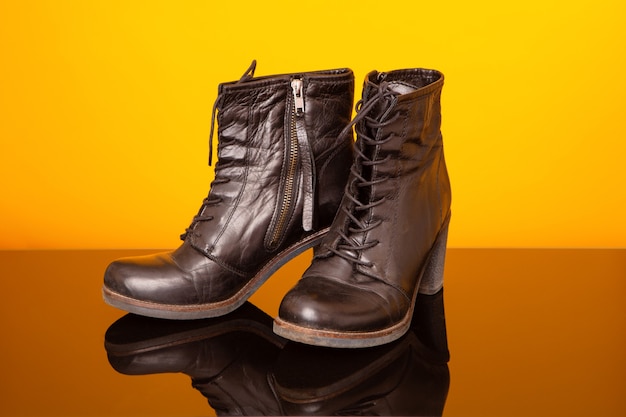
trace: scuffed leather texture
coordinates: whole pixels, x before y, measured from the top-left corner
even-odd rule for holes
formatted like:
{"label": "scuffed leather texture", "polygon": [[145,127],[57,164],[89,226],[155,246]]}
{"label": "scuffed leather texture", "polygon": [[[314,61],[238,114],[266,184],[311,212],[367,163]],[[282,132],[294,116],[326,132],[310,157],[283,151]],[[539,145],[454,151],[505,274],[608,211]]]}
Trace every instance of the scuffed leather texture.
{"label": "scuffed leather texture", "polygon": [[[158,303],[184,305],[201,304],[213,299],[218,294],[223,298],[227,298],[235,294],[247,277],[240,272],[229,269],[225,266],[204,256],[185,242],[177,250],[138,257],[130,257],[117,260],[110,264],[105,274],[105,284],[107,288],[117,293],[122,294],[134,299]],[[205,279],[208,275],[212,279]]]}
{"label": "scuffed leather texture", "polygon": [[[105,273],[105,288],[128,298],[159,304],[181,305],[214,303],[227,299],[240,290],[260,269],[287,248],[312,234],[329,226],[339,205],[353,156],[353,142],[351,137],[338,139],[338,133],[349,123],[353,101],[354,78],[351,70],[341,69],[244,79],[219,85],[218,138],[218,161],[215,168],[216,175],[208,199],[215,203],[203,205],[197,217],[187,232],[184,244],[175,251],[138,258],[125,258],[112,263]],[[296,168],[293,207],[288,213],[285,229],[276,247],[267,247],[268,235],[274,229],[282,198],[282,188],[286,180],[286,161],[289,142],[292,99],[291,80],[297,77],[303,79],[306,111],[303,117],[312,155],[308,156],[314,162],[315,182],[315,205],[312,231],[304,231],[302,224],[303,195],[301,182],[302,154]]]}
{"label": "scuffed leather texture", "polygon": [[[444,76],[436,70],[410,69],[385,73],[371,72],[364,83],[362,110],[369,106],[367,115],[357,123],[357,148],[377,164],[359,164],[358,158],[348,184],[348,191],[331,229],[318,249],[312,264],[295,287],[284,297],[279,310],[280,320],[298,326],[302,329],[320,330],[347,334],[380,331],[399,323],[409,312],[419,284],[420,273],[443,225],[449,215],[451,200],[450,184],[445,163],[440,129],[441,121],[440,98]],[[369,227],[365,232],[355,226],[348,212]],[[347,194],[353,195],[366,206],[371,203],[372,207],[357,207]],[[342,232],[354,246],[363,245],[361,250],[349,250]],[[373,145],[361,138],[360,131],[375,140]],[[384,88],[387,93],[382,99],[379,92]],[[364,185],[356,174],[370,182]],[[350,257],[358,258],[358,262],[351,262]]]}

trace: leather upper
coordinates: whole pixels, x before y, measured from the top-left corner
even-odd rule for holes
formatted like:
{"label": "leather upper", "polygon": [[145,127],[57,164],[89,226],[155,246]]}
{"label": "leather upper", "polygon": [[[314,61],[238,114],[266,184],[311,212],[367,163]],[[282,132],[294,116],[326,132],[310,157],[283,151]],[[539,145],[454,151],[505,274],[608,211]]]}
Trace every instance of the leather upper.
{"label": "leather upper", "polygon": [[360,112],[366,112],[356,124],[358,155],[346,188],[346,193],[331,229],[316,252],[313,262],[297,285],[284,298],[278,315],[284,321],[308,328],[344,332],[367,332],[391,327],[407,315],[419,282],[420,272],[450,210],[451,199],[450,184],[445,164],[440,130],[441,120],[440,98],[444,75],[434,70],[413,69],[384,73],[372,72],[366,78]]}
{"label": "leather upper", "polygon": [[[256,77],[245,76],[240,80],[219,85],[218,106],[218,161],[215,167],[215,177],[208,196],[184,236],[185,242],[175,251],[142,257],[120,259],[110,265],[105,275],[105,288],[128,298],[159,304],[202,304],[225,300],[240,290],[259,269],[291,245],[330,225],[337,209],[353,157],[353,140],[349,136],[338,140],[339,132],[350,122],[354,87],[354,74],[348,69]],[[313,165],[314,185],[313,230],[304,231],[302,217],[304,194],[302,190],[302,165],[306,157]],[[306,111],[299,118],[310,149],[309,155],[293,139],[294,108],[292,82],[295,78],[302,80]],[[287,188],[293,194],[285,197]]]}

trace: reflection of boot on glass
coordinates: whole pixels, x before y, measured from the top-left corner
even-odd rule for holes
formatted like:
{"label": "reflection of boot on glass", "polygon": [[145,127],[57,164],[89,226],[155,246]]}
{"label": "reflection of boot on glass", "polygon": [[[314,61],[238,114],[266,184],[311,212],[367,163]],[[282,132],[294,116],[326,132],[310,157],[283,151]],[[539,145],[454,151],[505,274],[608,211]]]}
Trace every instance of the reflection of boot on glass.
{"label": "reflection of boot on glass", "polygon": [[194,319],[220,316],[236,309],[280,266],[303,251],[317,244],[328,229],[339,205],[353,158],[353,139],[348,135],[338,140],[340,131],[349,123],[353,100],[354,78],[351,70],[343,69],[289,74],[254,78],[254,64],[239,81],[221,84],[216,102],[218,125],[218,161],[215,167],[215,177],[208,196],[183,237],[184,242],[176,251],[141,257],[125,258],[112,263],[105,273],[103,293],[106,303],[140,315],[172,319]]}
{"label": "reflection of boot on glass", "polygon": [[173,321],[150,318],[128,314],[111,325],[105,334],[105,345],[111,366],[121,374],[138,375],[161,373],[184,373],[191,377],[193,386],[203,394],[219,415],[280,415],[280,408],[268,380],[269,369],[275,361],[285,342],[271,331],[272,319],[250,303],[245,303],[241,308],[230,314],[219,318],[189,321]]}
{"label": "reflection of boot on glass", "polygon": [[[411,323],[411,329],[405,336],[394,342],[380,346],[360,349],[337,349],[292,343],[288,343],[281,353],[273,369],[273,383],[284,413],[288,415],[397,415],[438,416],[442,415],[449,387],[450,377],[447,364],[448,353],[443,315],[443,304],[442,293],[432,296],[419,296],[416,309],[421,313],[419,320]],[[429,339],[420,339],[418,333]]]}
{"label": "reflection of boot on glass", "polygon": [[409,328],[417,294],[433,295],[443,287],[443,269],[450,212],[451,195],[440,130],[440,98],[444,77],[439,71],[423,69],[408,69],[384,73],[372,72],[366,78],[362,99],[357,107],[358,114],[351,124],[357,126],[356,156],[341,205],[330,231],[324,238],[308,270],[282,301],[274,329],[281,336],[304,343],[332,347],[367,347],[387,343],[401,337]]}

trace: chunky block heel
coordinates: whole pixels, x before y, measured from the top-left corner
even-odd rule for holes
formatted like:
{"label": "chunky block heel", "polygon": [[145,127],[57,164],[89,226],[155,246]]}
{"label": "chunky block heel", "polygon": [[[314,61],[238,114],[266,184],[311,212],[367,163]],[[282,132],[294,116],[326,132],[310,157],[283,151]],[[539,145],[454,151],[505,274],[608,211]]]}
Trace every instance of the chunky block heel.
{"label": "chunky block heel", "polygon": [[428,260],[424,268],[418,290],[419,294],[433,295],[440,291],[443,287],[443,278],[447,241],[449,223],[450,219],[450,215],[448,215],[431,250]]}

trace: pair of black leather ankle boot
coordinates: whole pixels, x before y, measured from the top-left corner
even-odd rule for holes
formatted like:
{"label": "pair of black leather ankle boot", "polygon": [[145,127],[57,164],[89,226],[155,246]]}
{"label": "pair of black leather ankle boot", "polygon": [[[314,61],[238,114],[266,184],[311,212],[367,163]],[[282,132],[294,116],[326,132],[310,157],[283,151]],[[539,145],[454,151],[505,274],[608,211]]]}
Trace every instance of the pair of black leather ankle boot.
{"label": "pair of black leather ankle boot", "polygon": [[313,262],[299,282],[283,297],[273,331],[286,338],[308,344],[331,347],[367,347],[387,343],[402,336],[409,328],[417,294],[435,294],[442,290],[444,264],[451,195],[440,130],[440,98],[444,77],[439,71],[420,68],[368,73],[355,119],[351,120],[355,76],[349,69],[297,73],[254,78],[255,62],[238,81],[221,84],[215,106],[218,125],[218,159],[210,192],[182,238],[184,243],[174,251],[142,257],[123,258],[110,264],[105,274],[103,292],[106,303],[136,314],[167,319],[196,319],[222,316],[238,308],[283,264],[307,249],[315,247]]}

